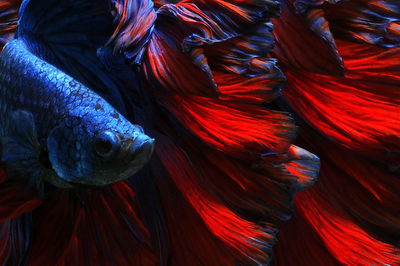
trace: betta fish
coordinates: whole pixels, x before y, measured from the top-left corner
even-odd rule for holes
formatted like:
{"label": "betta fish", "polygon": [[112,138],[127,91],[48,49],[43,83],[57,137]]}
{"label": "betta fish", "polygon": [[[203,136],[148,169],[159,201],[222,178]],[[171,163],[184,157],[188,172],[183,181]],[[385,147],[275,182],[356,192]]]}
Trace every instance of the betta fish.
{"label": "betta fish", "polygon": [[395,265],[400,263],[398,210],[400,185],[398,180],[399,122],[399,96],[395,89],[400,83],[400,68],[393,58],[400,58],[398,28],[400,4],[390,0],[315,1],[311,0],[185,0],[181,1],[121,0],[3,0],[0,4],[0,39],[4,46],[0,56],[0,101],[2,169],[0,180],[0,263],[4,265],[260,265]]}
{"label": "betta fish", "polygon": [[0,76],[0,110],[2,161],[11,180],[10,172],[17,171],[16,176],[27,176],[30,172],[36,183],[40,183],[42,179],[57,187],[73,187],[73,183],[96,186],[106,185],[129,177],[138,171],[149,159],[152,153],[154,140],[145,135],[140,127],[132,124],[121,115],[101,97],[60,70],[30,53],[23,40],[15,38],[4,47],[0,56],[1,71]]}

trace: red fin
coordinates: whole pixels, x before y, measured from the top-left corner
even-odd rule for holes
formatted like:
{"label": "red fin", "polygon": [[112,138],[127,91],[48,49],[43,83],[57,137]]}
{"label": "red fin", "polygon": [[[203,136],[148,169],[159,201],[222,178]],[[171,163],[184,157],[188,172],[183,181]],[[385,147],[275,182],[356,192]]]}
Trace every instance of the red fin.
{"label": "red fin", "polygon": [[274,42],[272,32],[272,24],[263,22],[255,25],[246,31],[243,35],[221,42],[205,46],[205,54],[212,69],[212,73],[220,94],[220,99],[253,103],[271,102],[275,98],[280,95],[280,90],[284,84],[285,78],[283,74],[276,65],[277,60],[266,55],[273,49]]}
{"label": "red fin", "polygon": [[279,3],[275,1],[205,1],[182,1],[174,5],[170,4],[161,6],[157,13],[156,29],[150,42],[148,51],[144,61],[144,69],[146,77],[152,85],[158,89],[162,88],[168,92],[217,97],[219,92],[203,49],[203,44],[211,44],[227,40],[236,37],[249,26],[263,21],[270,16],[277,16],[279,12]]}
{"label": "red fin", "polygon": [[400,46],[400,32],[399,28],[400,22],[400,8],[398,0],[353,0],[351,1],[341,1],[334,5],[324,5],[324,9],[326,12],[326,17],[330,22],[331,28],[336,37],[342,39],[387,47]]}
{"label": "red fin", "polygon": [[[353,221],[351,217],[339,207],[332,204],[331,200],[326,199],[326,192],[322,192],[320,188],[314,187],[310,191],[306,191],[298,195],[296,209],[301,217],[301,220],[293,219],[292,231],[286,232],[284,226],[282,230],[286,234],[281,246],[277,246],[277,262],[290,260],[284,258],[290,251],[287,249],[298,244],[301,252],[296,252],[292,254],[296,259],[296,265],[309,265],[318,261],[327,260],[322,264],[327,265],[347,265],[376,265],[380,264],[397,265],[400,261],[397,250],[392,246],[373,238],[369,233],[365,231]],[[295,241],[293,235],[298,233],[304,227],[308,228],[309,233],[305,234],[301,241]],[[322,243],[318,240],[318,236],[323,240],[323,247],[318,247],[317,243]],[[317,241],[312,240],[312,237],[316,237]],[[322,248],[321,254],[317,251]],[[320,175],[320,179],[324,178]]]}
{"label": "red fin", "polygon": [[335,42],[331,33],[327,22],[323,15],[323,11],[318,9],[310,10],[304,14],[296,14],[294,8],[291,3],[293,1],[287,1],[287,5],[283,8],[281,18],[271,20],[275,27],[273,32],[275,37],[276,43],[274,54],[279,60],[283,67],[288,69],[299,70],[317,73],[326,73],[339,76],[343,75],[345,71],[341,57],[336,48]]}
{"label": "red fin", "polygon": [[72,242],[73,237],[77,229],[80,218],[81,211],[76,203],[71,200],[69,196],[69,191],[62,191],[58,190],[56,195],[52,196],[38,209],[34,213],[34,230],[32,246],[32,255],[28,261],[28,265],[57,265],[64,261],[67,249]]}
{"label": "red fin", "polygon": [[85,197],[81,217],[71,244],[66,252],[64,265],[131,265],[157,265],[157,260],[149,245],[149,236],[147,231],[138,215],[138,208],[133,190],[125,182],[119,182],[105,188],[97,190],[93,190]]}
{"label": "red fin", "polygon": [[200,97],[177,97],[165,100],[169,102],[167,106],[173,113],[192,133],[196,135],[206,143],[214,147],[219,150],[232,154],[249,153],[264,153],[270,150],[283,152],[287,150],[295,133],[295,128],[290,117],[287,113],[265,110],[256,106],[208,99]]}
{"label": "red fin", "polygon": [[[351,216],[344,211],[341,207],[334,204],[332,200],[326,198],[326,195],[335,194],[331,192],[327,193],[322,191],[317,192],[317,187],[312,191],[306,191],[298,197],[298,209],[315,230],[320,235],[328,249],[335,258],[342,263],[351,265],[358,264],[383,264],[395,265],[400,263],[400,259],[398,252],[394,246],[387,244],[372,237],[370,233],[364,230],[358,225],[354,221]],[[321,172],[320,179],[323,179],[324,172]],[[347,203],[351,205],[351,197]],[[327,172],[334,169],[327,169]],[[340,178],[338,175],[336,178]]]}
{"label": "red fin", "polygon": [[[188,160],[183,152],[170,144],[163,141],[157,147],[156,151],[170,175],[172,180],[184,198],[183,200],[188,202],[195,212],[191,215],[188,208],[187,213],[194,218],[184,217],[179,222],[184,221],[201,218],[199,226],[190,234],[196,235],[197,243],[193,243],[188,239],[185,240],[186,243],[192,243],[190,249],[196,248],[197,256],[201,262],[211,265],[230,265],[233,263],[232,259],[248,264],[252,261],[259,263],[264,263],[269,260],[268,254],[274,241],[274,234],[275,228],[269,225],[261,226],[241,218],[232,211],[200,182],[200,177]],[[189,259],[192,252],[181,246],[179,249],[183,255],[176,255],[177,261]],[[176,250],[176,245],[183,245],[178,243],[184,240],[181,235],[175,242],[173,249]],[[199,231],[205,226],[208,232],[203,234]],[[214,251],[211,248],[214,245],[222,247]],[[209,258],[209,254],[215,254],[221,253],[213,258]],[[174,225],[177,221],[168,220],[169,224]],[[170,230],[172,239],[176,233]],[[170,202],[167,198],[163,198],[163,201]],[[186,265],[188,261],[184,264],[177,263],[179,265]]]}
{"label": "red fin", "polygon": [[[335,144],[312,131],[309,127],[300,133],[302,145],[319,155],[321,159],[321,170],[318,182],[310,189],[297,195],[295,202],[298,217],[282,228],[280,237],[282,244],[277,246],[277,261],[288,261],[282,256],[289,246],[284,245],[295,246],[292,233],[305,226],[312,232],[301,241],[303,245],[297,253],[300,258],[300,265],[309,265],[310,261],[325,259],[342,264],[351,265],[374,265],[381,264],[396,265],[400,263],[400,250],[396,246],[400,236],[398,209],[400,199],[397,194],[400,189],[400,181],[381,164]],[[315,249],[318,242],[320,242],[322,253],[304,251]],[[312,238],[316,238],[317,242],[313,242]]]}
{"label": "red fin", "polygon": [[126,58],[134,62],[139,63],[146,44],[150,38],[156,18],[156,13],[153,7],[153,1],[149,0],[128,1],[126,0],[112,1],[115,8],[114,20],[117,21],[117,26],[108,42],[113,46],[114,51],[122,51]]}
{"label": "red fin", "polygon": [[330,266],[339,266],[341,265],[331,253],[329,249],[326,247],[324,242],[319,234],[307,220],[308,213],[304,213],[297,210],[291,219],[280,227],[280,231],[277,235],[278,242],[274,249],[274,256],[271,265],[276,266],[288,266],[292,265],[301,266],[319,265]]}
{"label": "red fin", "polygon": [[172,264],[183,265],[233,265],[238,262],[244,265],[266,263],[271,259],[271,247],[275,242],[276,225],[291,217],[293,194],[310,186],[315,180],[319,167],[318,158],[291,144],[297,130],[289,113],[267,110],[260,103],[274,100],[284,83],[284,78],[275,61],[267,56],[273,45],[269,17],[277,15],[279,5],[277,1],[187,1],[182,1],[175,5],[160,6],[153,36],[149,42],[148,51],[143,58],[143,71],[149,87],[148,94],[158,106],[154,108],[167,118],[154,121],[162,135],[155,136],[158,142],[156,153],[167,173],[156,179],[165,213]]}
{"label": "red fin", "polygon": [[244,157],[234,160],[229,155],[204,147],[193,144],[185,146],[185,150],[191,151],[187,155],[191,162],[196,172],[203,177],[203,186],[216,195],[224,202],[236,213],[254,222],[258,222],[263,221],[271,223],[278,221],[286,221],[292,213],[292,203],[294,194],[298,191],[308,187],[315,182],[319,168],[319,158],[293,145],[289,150],[289,154],[282,154],[266,155],[258,160],[257,164],[253,164],[251,168],[251,163]]}
{"label": "red fin", "polygon": [[2,48],[5,44],[7,42],[12,38],[15,32],[17,26],[18,14],[19,7],[22,1],[23,0],[6,0],[1,2],[0,3],[0,53]]}
{"label": "red fin", "polygon": [[218,89],[220,93],[219,99],[229,101],[239,101],[245,103],[257,103],[270,102],[281,94],[281,89],[283,84],[286,79],[280,69],[276,67],[275,63],[268,60],[264,61],[260,61],[254,62],[270,66],[270,69],[264,73],[253,77],[245,77],[238,75],[213,71],[214,80],[218,85]]}
{"label": "red fin", "polygon": [[161,30],[156,29],[153,35],[143,60],[143,66],[145,77],[152,86],[158,90],[171,94],[189,94],[213,97],[217,97],[217,89],[208,67],[204,69],[198,68],[193,62],[193,60],[189,55],[183,54],[180,45],[181,37],[175,37],[177,31],[173,25],[163,25],[159,27],[165,27],[164,31],[169,31],[169,37]]}
{"label": "red fin", "polygon": [[[336,77],[305,73],[287,73],[289,82],[283,93],[294,110],[311,125],[327,136],[352,149],[364,152],[369,152],[373,157],[377,154],[385,155],[386,151],[393,152],[388,156],[395,157],[400,148],[400,118],[398,114],[400,110],[399,96],[396,83],[400,84],[398,72],[391,61],[400,56],[400,50],[396,49],[389,51],[371,47],[369,51],[364,49],[364,54],[374,51],[367,56],[358,58],[348,59],[349,51],[343,53],[346,65],[349,70],[345,78]],[[341,42],[340,50],[345,52],[347,43]],[[349,44],[349,48],[355,49],[357,45]],[[389,157],[381,157],[384,159]]]}
{"label": "red fin", "polygon": [[24,213],[33,211],[35,209],[42,203],[41,199],[37,198],[37,195],[32,192],[26,192],[26,184],[11,185],[7,185],[3,184],[0,188],[0,195],[3,195],[0,199],[0,221],[3,221],[14,218]]}

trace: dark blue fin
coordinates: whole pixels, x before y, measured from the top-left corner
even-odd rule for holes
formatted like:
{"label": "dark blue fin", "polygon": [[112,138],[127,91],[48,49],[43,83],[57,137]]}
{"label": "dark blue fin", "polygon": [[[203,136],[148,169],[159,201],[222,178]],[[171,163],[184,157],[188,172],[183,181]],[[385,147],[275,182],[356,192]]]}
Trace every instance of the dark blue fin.
{"label": "dark blue fin", "polygon": [[151,166],[146,166],[134,176],[127,180],[127,184],[131,186],[135,191],[141,213],[146,226],[149,230],[151,242],[154,249],[158,252],[159,264],[161,266],[168,265],[168,257],[167,238],[168,238],[165,218],[164,218],[161,200],[154,178],[158,174],[151,170],[156,165],[156,169],[161,171],[162,166],[156,158],[150,162]]}
{"label": "dark blue fin", "polygon": [[10,126],[10,129],[7,136],[1,138],[2,154],[1,160],[7,170],[8,177],[14,179],[23,179],[28,180],[28,188],[32,187],[36,187],[40,195],[43,190],[43,178],[48,174],[41,164],[41,156],[42,148],[38,140],[33,115],[29,112],[22,110],[17,110],[12,115],[13,122]]}
{"label": "dark blue fin", "polygon": [[32,240],[33,222],[32,213],[30,212],[21,215],[13,219],[3,222],[0,226],[0,236],[3,241],[2,244],[2,249],[0,252],[0,261],[1,265],[10,265],[14,266],[21,265],[26,265],[32,249]]}
{"label": "dark blue fin", "polygon": [[16,37],[23,40],[32,53],[52,64],[98,93],[122,113],[126,112],[125,103],[123,96],[126,82],[120,77],[127,71],[131,71],[122,58],[114,54],[112,47],[105,47],[108,41],[112,36],[118,23],[117,19],[118,11],[112,0],[66,0],[62,1],[54,0],[25,0],[21,6]]}
{"label": "dark blue fin", "polygon": [[33,115],[29,112],[21,110],[17,110],[12,115],[13,122],[10,126],[10,129],[7,136],[3,137],[1,141],[2,143],[2,162],[7,165],[22,173],[26,171],[26,169],[30,169],[30,171],[34,171],[33,167],[38,163],[41,148],[37,137]]}

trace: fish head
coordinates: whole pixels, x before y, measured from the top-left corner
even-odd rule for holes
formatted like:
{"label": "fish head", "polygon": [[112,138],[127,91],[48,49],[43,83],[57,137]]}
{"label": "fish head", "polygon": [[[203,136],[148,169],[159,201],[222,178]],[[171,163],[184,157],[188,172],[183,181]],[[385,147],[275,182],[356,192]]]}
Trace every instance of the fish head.
{"label": "fish head", "polygon": [[79,185],[102,186],[128,178],[132,176],[144,166],[150,159],[154,149],[154,139],[146,135],[140,126],[132,124],[120,114],[113,110],[105,110],[97,111],[94,109],[84,115],[77,114],[73,114],[69,120],[73,120],[74,122],[68,121],[52,130],[47,140],[48,153],[52,168],[57,174],[58,178],[71,184]]}

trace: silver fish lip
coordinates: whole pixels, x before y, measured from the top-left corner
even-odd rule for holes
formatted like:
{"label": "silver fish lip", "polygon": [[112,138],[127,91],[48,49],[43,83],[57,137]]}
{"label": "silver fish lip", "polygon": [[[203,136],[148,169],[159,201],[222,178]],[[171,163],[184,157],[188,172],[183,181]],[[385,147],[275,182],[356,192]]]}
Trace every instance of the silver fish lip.
{"label": "silver fish lip", "polygon": [[135,164],[143,164],[147,163],[150,159],[153,153],[155,145],[155,140],[143,134],[141,134],[137,137],[136,137],[131,147],[130,148],[131,159],[135,161]]}

